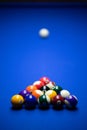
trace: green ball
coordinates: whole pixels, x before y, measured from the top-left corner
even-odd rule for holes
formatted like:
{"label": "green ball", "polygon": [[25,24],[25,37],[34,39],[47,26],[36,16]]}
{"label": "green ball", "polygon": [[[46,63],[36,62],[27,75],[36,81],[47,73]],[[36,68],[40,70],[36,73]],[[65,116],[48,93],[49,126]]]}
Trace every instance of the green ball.
{"label": "green ball", "polygon": [[48,108],[50,103],[50,98],[46,95],[44,94],[40,96],[38,100],[39,107],[42,108]]}
{"label": "green ball", "polygon": [[62,87],[60,86],[55,86],[51,89],[54,90],[58,95],[62,89]]}

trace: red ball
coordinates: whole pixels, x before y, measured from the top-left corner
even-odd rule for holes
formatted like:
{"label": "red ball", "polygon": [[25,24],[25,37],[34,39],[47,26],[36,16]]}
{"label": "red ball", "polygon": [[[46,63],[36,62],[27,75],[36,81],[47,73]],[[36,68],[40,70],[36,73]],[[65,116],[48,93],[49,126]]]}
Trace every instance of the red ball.
{"label": "red ball", "polygon": [[40,81],[44,83],[44,85],[48,84],[50,81],[51,80],[47,77],[43,77],[39,79],[41,80]]}
{"label": "red ball", "polygon": [[40,89],[43,85],[44,87],[44,83],[41,81],[36,81],[32,84],[34,85],[38,88],[36,89]]}

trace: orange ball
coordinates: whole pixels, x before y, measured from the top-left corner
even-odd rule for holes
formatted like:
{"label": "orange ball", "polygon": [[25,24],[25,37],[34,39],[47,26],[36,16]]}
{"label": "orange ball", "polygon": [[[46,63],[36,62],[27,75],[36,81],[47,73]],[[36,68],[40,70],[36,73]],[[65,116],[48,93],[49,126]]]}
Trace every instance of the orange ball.
{"label": "orange ball", "polygon": [[34,90],[32,93],[32,95],[36,97],[38,99],[42,94],[43,96],[43,92],[40,90]]}
{"label": "orange ball", "polygon": [[34,90],[37,90],[37,87],[34,85],[30,85],[26,87],[26,89],[27,91],[32,93]]}

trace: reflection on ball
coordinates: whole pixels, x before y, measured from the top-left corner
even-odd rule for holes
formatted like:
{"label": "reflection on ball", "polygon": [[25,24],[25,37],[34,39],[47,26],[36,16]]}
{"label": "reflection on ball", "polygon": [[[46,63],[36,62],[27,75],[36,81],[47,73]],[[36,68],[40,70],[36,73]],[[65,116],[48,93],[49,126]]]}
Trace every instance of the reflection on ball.
{"label": "reflection on ball", "polygon": [[11,101],[12,105],[14,108],[18,108],[22,107],[23,103],[24,103],[24,99],[21,95],[17,94],[13,96],[12,95]]}

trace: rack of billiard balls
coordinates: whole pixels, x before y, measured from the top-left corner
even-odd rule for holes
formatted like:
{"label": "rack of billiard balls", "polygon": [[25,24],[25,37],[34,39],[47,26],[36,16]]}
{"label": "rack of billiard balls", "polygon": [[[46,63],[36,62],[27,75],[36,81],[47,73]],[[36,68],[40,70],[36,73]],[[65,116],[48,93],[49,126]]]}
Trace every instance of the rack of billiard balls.
{"label": "rack of billiard balls", "polygon": [[11,99],[12,107],[16,109],[23,108],[23,107],[27,109],[31,109],[36,108],[37,104],[39,107],[39,108],[43,109],[47,109],[51,105],[54,107],[52,108],[61,109],[65,106],[65,108],[69,108],[71,109],[76,108],[76,106],[78,102],[78,100],[76,96],[75,95],[71,95],[69,91],[64,89],[61,87],[55,84],[55,82],[53,82],[47,77],[43,77],[41,78],[39,79],[41,80],[36,81],[31,85],[27,86],[24,90],[20,91],[19,93],[12,96]]}

